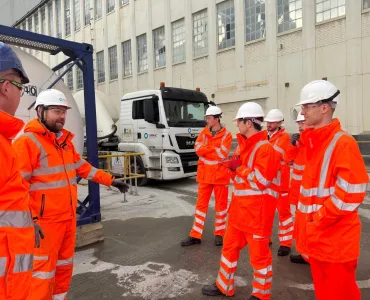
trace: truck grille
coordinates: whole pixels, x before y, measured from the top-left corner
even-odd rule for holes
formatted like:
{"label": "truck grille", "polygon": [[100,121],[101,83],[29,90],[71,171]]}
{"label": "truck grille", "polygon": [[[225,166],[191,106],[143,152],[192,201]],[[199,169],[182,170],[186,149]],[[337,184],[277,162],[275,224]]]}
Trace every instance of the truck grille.
{"label": "truck grille", "polygon": [[191,137],[189,133],[189,136],[181,135],[176,135],[176,139],[179,149],[194,149],[195,142],[197,138],[197,136]]}
{"label": "truck grille", "polygon": [[184,171],[184,173],[189,173],[196,172],[197,170],[197,165],[189,165],[189,163],[198,161],[198,156],[194,153],[178,153],[180,157]]}

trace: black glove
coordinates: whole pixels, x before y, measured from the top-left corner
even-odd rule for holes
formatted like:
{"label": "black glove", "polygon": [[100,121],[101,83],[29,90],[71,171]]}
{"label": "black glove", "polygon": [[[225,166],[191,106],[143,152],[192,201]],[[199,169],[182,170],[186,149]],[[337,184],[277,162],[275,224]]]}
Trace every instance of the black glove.
{"label": "black glove", "polygon": [[293,146],[296,146],[296,144],[300,137],[300,134],[299,133],[295,133],[291,135],[290,141]]}
{"label": "black glove", "polygon": [[40,238],[43,239],[44,239],[44,234],[42,229],[38,223],[36,222],[34,222],[35,238],[35,248],[40,248]]}
{"label": "black glove", "polygon": [[122,193],[126,193],[128,191],[129,187],[129,185],[122,181],[118,180],[114,180],[112,184],[112,186],[118,189]]}

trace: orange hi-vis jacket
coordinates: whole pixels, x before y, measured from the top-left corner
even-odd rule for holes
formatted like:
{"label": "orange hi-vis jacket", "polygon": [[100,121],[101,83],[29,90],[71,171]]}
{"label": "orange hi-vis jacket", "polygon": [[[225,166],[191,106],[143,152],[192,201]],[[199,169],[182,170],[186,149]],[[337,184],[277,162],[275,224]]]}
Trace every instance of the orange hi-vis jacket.
{"label": "orange hi-vis jacket", "polygon": [[106,173],[93,167],[81,157],[76,151],[72,141],[74,135],[70,132],[66,130],[62,130],[62,135],[58,139],[55,134],[46,129],[36,118],[27,124],[25,128],[25,133],[12,144],[18,155],[24,180],[28,184],[31,200],[31,210],[33,217],[37,217],[41,220],[48,222],[55,222],[67,220],[75,217],[75,213],[77,204],[77,187],[76,176],[95,181],[109,187],[113,181],[113,177]]}
{"label": "orange hi-vis jacket", "polygon": [[294,160],[293,166],[292,169],[290,187],[289,191],[289,195],[290,203],[294,205],[297,205],[299,197],[302,178],[303,173],[305,168],[306,160],[306,149],[303,141],[301,137],[297,143],[297,154]]}
{"label": "orange hi-vis jacket", "polygon": [[279,170],[280,166],[280,159],[277,153],[267,139],[267,131],[262,131],[248,138],[240,134],[237,134],[240,152],[240,157],[242,164],[232,175],[234,186],[233,198],[229,210],[229,221],[233,226],[241,231],[262,237],[267,237],[271,235],[274,217],[279,196],[280,174]]}
{"label": "orange hi-vis jacket", "polygon": [[269,142],[273,145],[275,150],[279,153],[280,157],[281,167],[281,192],[289,192],[290,176],[290,168],[289,164],[293,161],[296,155],[296,147],[290,144],[290,138],[289,134],[285,132],[285,129],[281,129],[270,137]]}
{"label": "orange hi-vis jacket", "polygon": [[364,162],[357,143],[350,135],[342,130],[339,120],[334,119],[329,125],[318,129],[308,129],[303,133],[302,137],[307,148],[307,160],[300,190],[300,195],[296,215],[296,237],[297,241],[296,248],[301,253],[305,253],[317,260],[335,263],[343,263],[358,259],[360,251],[360,237],[361,225],[357,210],[363,201],[366,194],[366,189],[369,179]]}
{"label": "orange hi-vis jacket", "polygon": [[213,138],[211,131],[206,126],[199,135],[196,141],[195,148],[196,153],[199,157],[197,173],[197,182],[202,183],[223,185],[224,184],[229,184],[230,178],[228,170],[222,163],[223,161],[227,159],[231,148],[232,136],[224,126]]}

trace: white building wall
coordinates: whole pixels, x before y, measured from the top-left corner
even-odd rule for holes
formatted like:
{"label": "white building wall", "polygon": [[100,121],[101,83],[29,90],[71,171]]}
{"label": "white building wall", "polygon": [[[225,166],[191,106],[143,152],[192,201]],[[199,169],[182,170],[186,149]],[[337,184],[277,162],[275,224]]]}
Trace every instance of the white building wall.
{"label": "white building wall", "polygon": [[[282,110],[286,116],[285,125],[289,131],[296,131],[295,124],[289,117],[290,108],[298,102],[300,89],[309,81],[326,77],[341,89],[341,100],[336,113],[345,128],[353,134],[370,131],[370,120],[365,113],[370,110],[370,27],[370,9],[364,10],[362,0],[346,0],[346,15],[316,24],[315,1],[303,1],[303,28],[277,34],[277,9],[275,0],[266,0],[266,38],[246,43],[245,36],[244,0],[234,0],[236,25],[236,43],[234,47],[217,51],[217,13],[216,4],[224,1],[217,0],[130,0],[129,4],[121,6],[120,0],[116,0],[115,10],[107,15],[106,0],[102,0],[103,13],[101,19],[95,20],[94,0],[91,0],[91,25],[84,26],[84,4],[81,0],[81,29],[75,33],[74,26],[73,0],[71,0],[71,35],[63,38],[83,42],[92,43],[96,52],[104,51],[105,83],[96,83],[97,88],[113,101],[118,108],[120,104],[120,97],[125,93],[141,89],[158,88],[161,81],[165,81],[168,86],[194,89],[199,86],[210,100],[214,100],[225,112],[224,121],[235,134],[236,128],[231,121],[242,102],[253,100],[261,104],[266,111],[276,107]],[[207,8],[208,20],[208,53],[201,57],[193,58],[193,14]],[[172,58],[172,22],[185,18],[186,46],[186,61],[174,64]],[[161,26],[165,26],[166,67],[154,69],[153,30]],[[136,37],[145,33],[147,37],[148,71],[138,74]],[[123,76],[123,60],[121,43],[131,39],[132,65],[132,76]],[[109,67],[108,48],[117,45],[118,79],[109,81]],[[37,52],[37,57],[52,66],[61,61],[62,57],[55,59]],[[76,73],[74,69],[74,89],[76,89]],[[63,8],[66,0],[61,0]],[[62,19],[64,25],[64,13]]]}

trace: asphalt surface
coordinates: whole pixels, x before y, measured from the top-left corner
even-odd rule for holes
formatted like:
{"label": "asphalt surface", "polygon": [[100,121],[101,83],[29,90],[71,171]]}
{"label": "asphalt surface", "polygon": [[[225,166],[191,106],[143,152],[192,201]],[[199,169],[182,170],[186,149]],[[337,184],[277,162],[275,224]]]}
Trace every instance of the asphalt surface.
{"label": "asphalt surface", "polygon": [[[193,179],[184,180],[159,184],[155,183],[145,189],[139,201],[135,202],[134,198],[129,199],[129,204],[123,204],[122,211],[129,211],[129,215],[122,216],[122,220],[115,215],[110,215],[110,211],[120,211],[121,205],[104,207],[104,193],[102,194],[105,242],[77,251],[75,259],[75,271],[68,297],[69,300],[114,299],[185,299],[221,299],[226,297],[206,297],[201,294],[201,287],[205,284],[210,284],[214,282],[218,272],[221,249],[213,244],[213,231],[214,209],[211,204],[208,214],[202,244],[184,248],[180,246],[181,240],[187,236],[194,220],[191,215],[196,201],[197,185]],[[272,300],[308,300],[315,299],[309,266],[291,264],[288,257],[278,257],[277,220],[275,220],[272,249],[273,255],[273,271]],[[361,210],[363,230],[361,244],[361,255],[357,275],[357,279],[362,291],[362,299],[370,299],[370,200],[367,199]],[[251,283],[253,274],[249,261],[247,248],[242,251],[236,274],[236,293],[233,299],[248,299],[252,290]],[[136,217],[135,209],[141,212],[140,217]],[[154,210],[161,211],[156,214]]]}

